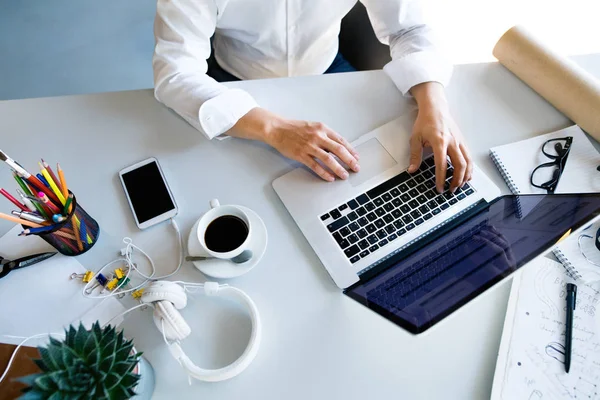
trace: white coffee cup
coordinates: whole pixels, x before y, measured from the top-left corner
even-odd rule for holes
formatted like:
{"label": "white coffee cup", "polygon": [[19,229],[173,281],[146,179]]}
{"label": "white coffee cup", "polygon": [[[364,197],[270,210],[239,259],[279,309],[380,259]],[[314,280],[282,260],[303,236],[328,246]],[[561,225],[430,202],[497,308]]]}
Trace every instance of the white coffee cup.
{"label": "white coffee cup", "polygon": [[[197,231],[197,238],[203,250],[209,257],[221,259],[227,259],[239,264],[249,260],[253,256],[250,247],[252,236],[252,228],[250,220],[245,212],[240,207],[233,205],[221,205],[217,199],[210,200],[211,209],[202,216],[199,221]],[[211,250],[206,244],[205,237],[206,231],[209,225],[217,219],[224,216],[233,216],[238,218],[248,227],[248,233],[243,243],[233,250],[226,252],[219,252]]]}

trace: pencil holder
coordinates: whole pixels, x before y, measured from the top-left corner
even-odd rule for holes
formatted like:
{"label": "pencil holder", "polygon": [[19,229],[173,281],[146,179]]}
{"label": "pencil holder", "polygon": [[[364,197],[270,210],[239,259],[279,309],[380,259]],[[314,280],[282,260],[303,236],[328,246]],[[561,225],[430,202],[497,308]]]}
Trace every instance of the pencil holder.
{"label": "pencil holder", "polygon": [[84,253],[94,246],[98,239],[100,231],[98,223],[79,205],[73,194],[70,210],[64,221],[56,224],[52,230],[42,233],[35,234],[43,239],[62,254],[68,256],[76,256]]}

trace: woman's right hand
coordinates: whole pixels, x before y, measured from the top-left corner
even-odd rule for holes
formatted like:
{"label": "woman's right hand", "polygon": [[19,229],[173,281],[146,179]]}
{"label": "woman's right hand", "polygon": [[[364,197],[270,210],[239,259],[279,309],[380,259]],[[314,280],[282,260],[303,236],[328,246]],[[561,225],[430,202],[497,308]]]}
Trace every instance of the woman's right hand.
{"label": "woman's right hand", "polygon": [[354,172],[358,172],[360,168],[358,161],[359,155],[343,137],[320,122],[310,122],[285,119],[261,108],[254,108],[238,121],[229,134],[238,137],[261,140],[275,148],[283,155],[305,165],[326,181],[334,181],[336,176],[341,179],[347,179],[349,175],[342,163]]}

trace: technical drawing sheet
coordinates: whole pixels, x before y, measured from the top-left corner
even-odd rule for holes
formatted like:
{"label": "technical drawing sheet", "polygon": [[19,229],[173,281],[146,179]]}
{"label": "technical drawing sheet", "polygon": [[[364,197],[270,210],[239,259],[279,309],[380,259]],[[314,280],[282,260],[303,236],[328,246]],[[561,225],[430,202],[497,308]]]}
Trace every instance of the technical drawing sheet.
{"label": "technical drawing sheet", "polygon": [[577,282],[578,287],[574,320],[572,360],[570,373],[566,374],[564,365],[566,305],[566,284],[574,281],[569,277],[561,264],[544,257],[534,261],[515,276],[510,296],[496,368],[491,399],[496,400],[554,400],[571,399],[588,400],[600,399],[600,289],[596,283],[592,286]]}

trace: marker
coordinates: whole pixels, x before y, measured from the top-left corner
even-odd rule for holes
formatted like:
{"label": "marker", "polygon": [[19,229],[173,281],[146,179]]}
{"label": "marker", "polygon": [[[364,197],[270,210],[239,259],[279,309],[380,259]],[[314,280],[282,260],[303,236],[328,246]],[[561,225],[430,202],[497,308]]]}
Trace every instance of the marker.
{"label": "marker", "polygon": [[566,307],[565,349],[565,369],[566,373],[569,373],[571,364],[572,346],[573,320],[573,316],[576,305],[576,301],[577,285],[570,283],[567,284]]}
{"label": "marker", "polygon": [[38,215],[29,212],[21,211],[12,211],[11,214],[19,218],[21,218],[28,221],[41,224],[47,223],[47,221],[42,217]]}

